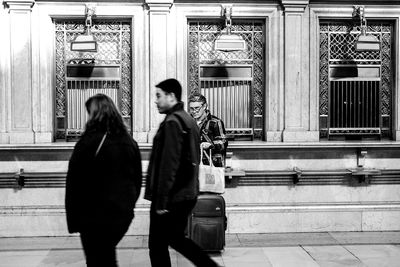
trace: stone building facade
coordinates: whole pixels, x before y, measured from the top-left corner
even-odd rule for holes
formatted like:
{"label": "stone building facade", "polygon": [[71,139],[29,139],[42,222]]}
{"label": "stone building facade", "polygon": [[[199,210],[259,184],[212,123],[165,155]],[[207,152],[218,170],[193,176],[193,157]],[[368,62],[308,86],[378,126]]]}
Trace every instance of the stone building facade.
{"label": "stone building facade", "polygon": [[[133,0],[85,2],[78,1],[4,0],[0,12],[0,128],[0,215],[1,219],[0,236],[65,235],[64,186],[68,160],[76,140],[82,131],[85,120],[83,102],[89,95],[99,92],[109,94],[116,101],[133,136],[140,144],[145,171],[148,162],[152,139],[162,118],[155,108],[154,84],[173,76],[183,83],[183,100],[196,90],[208,96],[212,112],[225,119],[230,139],[228,164],[234,172],[227,172],[228,181],[225,197],[227,202],[228,233],[302,232],[319,231],[371,231],[400,230],[400,151],[399,68],[400,4],[396,1],[356,1],[300,0],[236,1]],[[99,46],[96,53],[71,52],[70,43],[85,30],[85,11],[88,6],[95,8],[92,32]],[[213,43],[225,29],[224,11],[231,7],[232,22],[231,33],[241,36],[246,44],[246,51],[216,51]],[[355,45],[361,33],[360,22],[355,5],[364,7],[368,34],[377,37],[380,51],[355,51]],[[129,234],[147,234],[149,204],[141,198],[136,211],[136,217]],[[78,74],[90,70],[92,75]]]}

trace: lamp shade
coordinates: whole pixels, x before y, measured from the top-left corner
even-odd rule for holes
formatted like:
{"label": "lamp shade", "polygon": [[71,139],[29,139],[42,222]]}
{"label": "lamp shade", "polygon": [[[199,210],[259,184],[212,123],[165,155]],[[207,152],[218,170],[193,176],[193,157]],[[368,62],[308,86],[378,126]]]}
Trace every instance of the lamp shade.
{"label": "lamp shade", "polygon": [[380,43],[376,36],[372,35],[360,35],[357,40],[355,45],[356,51],[379,51],[380,49]]}
{"label": "lamp shade", "polygon": [[222,33],[223,34],[219,35],[215,41],[214,49],[216,50],[227,51],[242,51],[246,50],[246,44],[242,36],[236,34],[232,34]]}
{"label": "lamp shade", "polygon": [[97,52],[97,43],[93,36],[89,34],[84,34],[86,35],[78,35],[75,40],[71,42],[71,51],[88,52]]}

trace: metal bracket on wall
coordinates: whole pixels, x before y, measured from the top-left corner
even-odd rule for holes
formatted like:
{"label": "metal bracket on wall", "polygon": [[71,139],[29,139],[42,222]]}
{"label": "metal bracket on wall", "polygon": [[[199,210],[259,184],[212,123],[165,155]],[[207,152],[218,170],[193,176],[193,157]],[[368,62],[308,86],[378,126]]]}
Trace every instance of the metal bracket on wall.
{"label": "metal bracket on wall", "polygon": [[22,168],[17,172],[16,172],[14,176],[15,180],[15,183],[16,189],[21,189],[25,186],[25,182],[24,169]]}
{"label": "metal bracket on wall", "polygon": [[357,166],[359,167],[363,167],[365,164],[365,160],[367,153],[368,153],[366,148],[362,148],[358,150],[357,155]]}
{"label": "metal bracket on wall", "polygon": [[225,171],[225,187],[228,188],[233,188],[238,186],[239,179],[240,179],[246,176],[246,175],[245,171],[241,170],[235,170],[231,168],[226,168]]}
{"label": "metal bracket on wall", "polygon": [[299,181],[301,177],[302,173],[301,169],[297,168],[299,167],[294,167],[293,170],[295,172],[293,176],[293,184],[297,184]]}
{"label": "metal bracket on wall", "polygon": [[351,176],[352,178],[356,178],[358,182],[358,184],[363,184],[361,183],[368,184],[370,183],[370,176],[377,175],[381,175],[381,170],[375,169],[369,169],[360,167],[355,169],[351,169],[348,171],[351,171]]}

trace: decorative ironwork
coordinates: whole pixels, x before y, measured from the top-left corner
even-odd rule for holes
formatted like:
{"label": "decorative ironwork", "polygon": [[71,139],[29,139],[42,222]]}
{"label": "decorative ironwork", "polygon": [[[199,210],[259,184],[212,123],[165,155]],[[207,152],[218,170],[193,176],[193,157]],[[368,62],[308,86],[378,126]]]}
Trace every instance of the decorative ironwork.
{"label": "decorative ironwork", "polygon": [[69,133],[73,136],[82,134],[82,130],[71,130],[67,133],[68,123],[66,119],[68,107],[66,93],[66,66],[72,64],[111,65],[120,65],[121,71],[120,84],[118,88],[118,105],[121,111],[123,117],[129,129],[131,129],[132,105],[132,81],[131,75],[132,71],[131,64],[133,59],[131,50],[132,44],[131,37],[132,31],[131,24],[127,21],[103,20],[94,20],[91,30],[98,44],[98,51],[95,53],[89,53],[75,52],[70,50],[70,42],[76,38],[76,36],[83,33],[85,29],[84,20],[55,20],[56,56],[56,90],[55,94],[56,134],[56,139],[61,139],[68,138]]}
{"label": "decorative ironwork", "polygon": [[[188,48],[188,60],[189,64],[188,69],[188,78],[189,94],[200,91],[199,73],[200,69],[200,64],[231,65],[249,65],[253,67],[253,74],[251,104],[254,138],[261,139],[263,135],[264,99],[264,42],[265,38],[264,33],[264,25],[262,21],[251,20],[235,21],[231,27],[231,32],[242,36],[246,43],[247,47],[246,51],[235,51],[227,52],[214,50],[214,41],[224,28],[224,24],[221,19],[221,22],[211,21],[189,21],[188,26]],[[233,128],[231,134],[235,135]]]}
{"label": "decorative ironwork", "polygon": [[[342,65],[378,67],[380,70],[380,86],[379,90],[380,104],[380,128],[382,137],[390,137],[392,104],[392,40],[393,24],[387,22],[368,20],[368,24],[367,33],[376,36],[381,43],[381,51],[355,51],[355,44],[360,32],[360,25],[355,25],[350,21],[342,21],[330,22],[324,21],[320,23],[320,55],[319,59],[320,67],[320,81],[319,85],[320,93],[320,103],[319,107],[320,121],[320,137],[326,137],[328,132],[329,103],[330,78],[329,71],[332,66]],[[360,129],[360,134],[365,133]]]}
{"label": "decorative ironwork", "polygon": [[329,67],[328,60],[329,54],[328,52],[329,48],[327,34],[320,34],[320,115],[323,115],[327,116],[328,114],[328,88],[329,84],[328,73]]}

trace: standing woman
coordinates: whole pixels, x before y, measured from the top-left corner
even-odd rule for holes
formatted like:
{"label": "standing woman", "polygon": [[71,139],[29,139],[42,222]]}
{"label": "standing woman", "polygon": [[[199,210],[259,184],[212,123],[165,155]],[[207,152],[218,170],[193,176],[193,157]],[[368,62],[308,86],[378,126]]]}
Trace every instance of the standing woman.
{"label": "standing woman", "polygon": [[128,133],[121,116],[112,100],[104,94],[98,94],[89,98],[85,104],[89,117],[84,133],[76,145],[70,159],[66,183],[66,195],[65,202],[68,230],[71,233],[79,232],[86,259],[87,266],[117,266],[116,253],[116,247],[126,232],[134,216],[134,207],[140,193],[142,178],[141,158],[137,143],[133,139]]}

